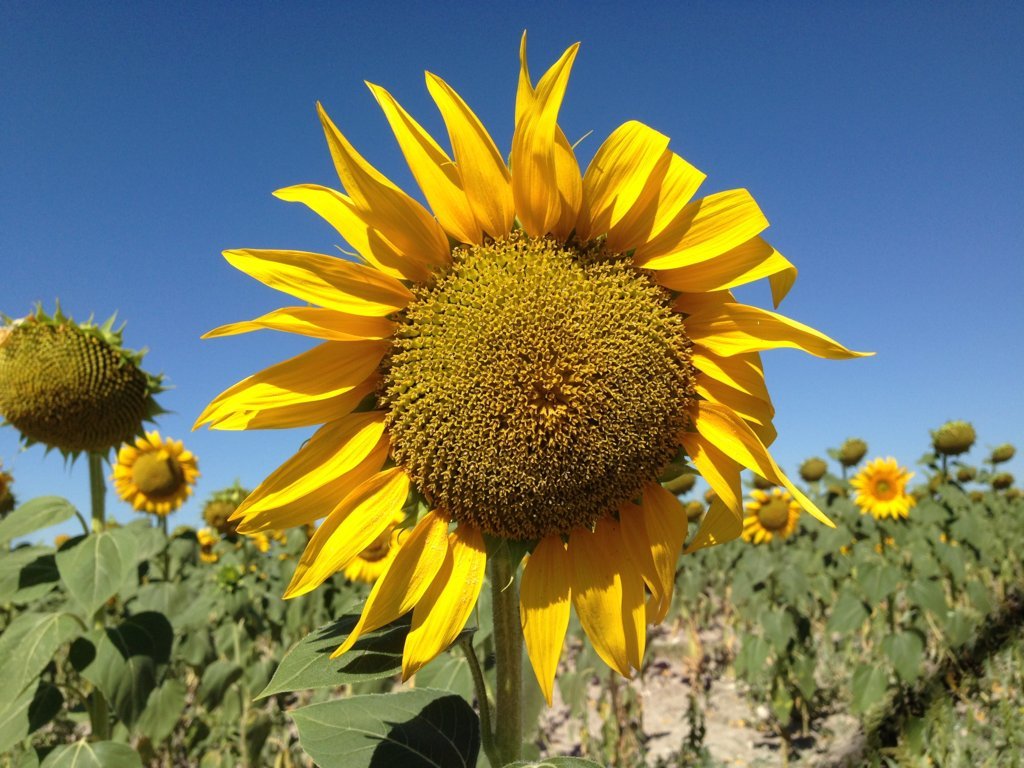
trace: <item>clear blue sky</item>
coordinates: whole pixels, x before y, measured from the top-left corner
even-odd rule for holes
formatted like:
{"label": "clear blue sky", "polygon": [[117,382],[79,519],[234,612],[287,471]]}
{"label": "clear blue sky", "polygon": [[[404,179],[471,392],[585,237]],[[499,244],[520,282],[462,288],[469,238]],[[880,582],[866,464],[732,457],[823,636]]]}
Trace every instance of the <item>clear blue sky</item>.
{"label": "clear blue sky", "polygon": [[[218,254],[227,247],[277,247],[334,253],[336,233],[306,209],[271,198],[273,189],[304,181],[338,187],[313,107],[318,99],[364,155],[410,192],[415,187],[364,79],[386,87],[438,137],[445,132],[423,84],[424,68],[447,78],[480,116],[505,152],[511,139],[519,34],[528,28],[531,66],[538,73],[575,40],[583,43],[560,120],[572,141],[593,130],[578,150],[585,162],[615,125],[636,118],[671,136],[674,149],[709,175],[702,194],[741,186],[751,190],[772,223],[767,237],[801,272],[781,311],[877,357],[855,361],[824,361],[787,350],[764,355],[780,436],[773,451],[785,468],[852,435],[864,437],[875,454],[913,463],[928,446],[928,429],[955,417],[973,421],[980,437],[974,456],[1005,440],[1024,448],[1024,406],[1021,399],[1024,265],[1024,7],[1019,3],[666,3],[662,4],[196,3],[43,3],[7,1],[0,12],[0,311],[18,317],[39,301],[82,317],[120,312],[129,346],[150,348],[145,366],[169,377],[158,427],[196,451],[202,473],[195,498],[172,521],[195,524],[204,496],[238,478],[252,487],[293,452],[308,432],[188,432],[207,400],[245,375],[304,349],[302,340],[268,333],[200,342],[204,330],[283,306],[283,297],[230,268]],[[58,492],[88,510],[86,463],[69,468],[37,446],[21,454],[14,430],[1,429],[0,455],[21,499]],[[129,520],[129,507],[111,499],[109,513]],[[767,305],[767,289],[744,295]],[[1020,457],[1009,466],[1024,481]]]}

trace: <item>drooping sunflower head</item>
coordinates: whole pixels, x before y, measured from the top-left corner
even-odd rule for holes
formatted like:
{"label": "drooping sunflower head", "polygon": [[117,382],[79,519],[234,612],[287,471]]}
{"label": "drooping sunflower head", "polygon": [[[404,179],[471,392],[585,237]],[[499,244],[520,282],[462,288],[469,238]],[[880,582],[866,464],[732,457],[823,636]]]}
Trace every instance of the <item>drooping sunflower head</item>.
{"label": "drooping sunflower head", "polygon": [[184,448],[182,441],[161,438],[159,432],[152,431],[137,439],[134,443],[122,446],[118,453],[112,479],[119,496],[136,510],[162,516],[169,514],[180,507],[192,492],[199,474],[197,460],[192,453]]}
{"label": "drooping sunflower head", "polygon": [[826,473],[828,468],[825,460],[818,457],[813,457],[804,461],[799,468],[799,473],[802,479],[806,482],[815,482],[821,479]]}
{"label": "drooping sunflower head", "polygon": [[751,500],[744,505],[748,515],[743,520],[743,535],[744,540],[758,544],[769,542],[777,537],[783,539],[787,538],[795,532],[799,521],[801,506],[788,492],[780,488],[774,488],[769,492],[758,489],[751,491]]}
{"label": "drooping sunflower head", "polygon": [[1004,443],[993,449],[988,460],[993,464],[1004,463],[1012,459],[1015,454],[1015,448],[1012,444]]}
{"label": "drooping sunflower head", "polygon": [[867,453],[868,447],[864,440],[857,438],[848,438],[833,455],[843,466],[849,468],[857,465]]}
{"label": "drooping sunflower head", "polygon": [[965,466],[958,467],[956,474],[957,481],[961,483],[966,483],[974,480],[977,474],[977,470],[974,466]]}
{"label": "drooping sunflower head", "polygon": [[870,514],[877,519],[892,518],[906,518],[917,501],[907,491],[907,484],[914,474],[901,467],[894,458],[890,457],[885,459],[877,458],[869,462],[851,481],[851,485],[856,491],[855,502],[861,509],[862,514]]}
{"label": "drooping sunflower head", "polygon": [[961,420],[947,422],[937,429],[931,432],[933,446],[936,452],[941,455],[952,456],[963,454],[970,450],[976,439],[975,429],[971,423]]}
{"label": "drooping sunflower head", "polygon": [[216,529],[221,536],[232,539],[236,536],[237,523],[231,517],[239,506],[252,491],[241,487],[240,482],[236,480],[232,486],[214,492],[207,500],[203,509],[203,518],[209,527]]}
{"label": "drooping sunflower head", "polygon": [[404,515],[398,514],[393,519],[393,525],[389,526],[376,540],[345,567],[344,572],[345,577],[352,581],[360,582],[373,585],[388,568],[394,560],[402,543],[407,537],[409,533],[408,529],[396,527],[406,520]]}
{"label": "drooping sunflower head", "polygon": [[[345,192],[307,183],[277,191],[278,198],[307,205],[333,226],[364,263],[297,251],[235,250],[224,252],[230,264],[303,303],[217,328],[208,338],[270,328],[322,340],[319,346],[253,375],[217,396],[196,420],[219,430],[323,425],[297,453],[256,488],[234,513],[242,533],[321,522],[310,539],[285,597],[304,594],[384,541],[397,513],[426,506],[374,586],[361,620],[337,653],[345,652],[360,635],[399,617],[398,606],[415,606],[402,669],[408,677],[454,640],[476,602],[488,556],[500,560],[509,540],[523,542],[530,555],[523,570],[520,597],[528,656],[549,699],[571,605],[600,656],[624,675],[641,666],[646,624],[664,620],[674,584],[675,560],[688,535],[687,510],[659,479],[695,469],[714,490],[714,499],[686,551],[736,538],[743,527],[742,468],[785,488],[819,519],[828,520],[779,468],[766,449],[777,436],[759,352],[789,346],[826,358],[860,357],[821,333],[769,311],[737,302],[731,289],[766,277],[777,306],[795,281],[796,268],[760,236],[768,222],[746,189],[691,199],[706,176],[670,149],[668,137],[636,121],[625,122],[599,148],[584,174],[557,119],[578,46],[572,47],[534,84],[527,68],[524,37],[509,165],[467,103],[441,78],[428,74],[427,86],[449,130],[451,156],[385,89],[370,85],[431,211],[371,167],[318,106],[331,155]],[[611,582],[624,585],[618,603],[600,598]]]}
{"label": "drooping sunflower head", "polygon": [[1014,481],[1014,476],[1008,472],[1000,472],[993,475],[991,479],[992,487],[996,490],[1005,490],[1010,488]]}
{"label": "drooping sunflower head", "polygon": [[140,368],[143,353],[124,349],[122,342],[123,326],[115,331],[113,317],[99,327],[91,322],[79,323],[61,313],[59,306],[53,317],[46,315],[40,306],[30,315],[0,328],[0,416],[17,429],[26,444],[41,443],[68,456],[75,456],[82,452],[108,453],[111,449],[142,434],[144,421],[150,420],[161,411],[153,396],[161,391],[161,377],[150,375]]}
{"label": "drooping sunflower head", "polygon": [[8,472],[3,469],[2,461],[0,463],[0,517],[4,516],[14,509],[16,505],[16,500],[11,487],[13,483],[13,476]]}

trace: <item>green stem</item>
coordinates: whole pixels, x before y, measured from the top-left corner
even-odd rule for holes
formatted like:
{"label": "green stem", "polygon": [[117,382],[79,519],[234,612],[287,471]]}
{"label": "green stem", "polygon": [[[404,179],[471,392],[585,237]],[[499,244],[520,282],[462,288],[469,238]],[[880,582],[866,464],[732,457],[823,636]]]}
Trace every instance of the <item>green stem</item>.
{"label": "green stem", "polygon": [[89,697],[87,707],[89,713],[92,737],[97,741],[106,741],[110,739],[110,720],[108,704],[102,692],[98,689],[94,689]]}
{"label": "green stem", "polygon": [[521,758],[522,738],[522,631],[519,613],[518,587],[515,580],[517,564],[506,547],[499,547],[490,562],[491,572],[492,604],[497,677],[495,743],[497,762],[491,761],[495,768],[517,761]]}
{"label": "green stem", "polygon": [[460,638],[458,642],[468,662],[473,681],[480,712],[481,732],[483,749],[491,765],[500,765],[495,749],[494,738],[491,721],[491,707],[481,666],[470,637],[466,636]]}
{"label": "green stem", "polygon": [[167,515],[159,515],[159,521],[160,527],[163,534],[164,542],[162,557],[163,565],[163,575],[165,581],[170,581],[170,562],[169,543],[168,522]]}
{"label": "green stem", "polygon": [[85,519],[83,515],[75,508],[75,514],[79,522],[82,527],[84,535],[89,535],[91,528],[89,524]]}
{"label": "green stem", "polygon": [[91,451],[88,455],[88,460],[90,483],[92,526],[93,531],[98,533],[105,529],[105,508],[104,504],[106,488],[102,465],[103,458],[101,454]]}

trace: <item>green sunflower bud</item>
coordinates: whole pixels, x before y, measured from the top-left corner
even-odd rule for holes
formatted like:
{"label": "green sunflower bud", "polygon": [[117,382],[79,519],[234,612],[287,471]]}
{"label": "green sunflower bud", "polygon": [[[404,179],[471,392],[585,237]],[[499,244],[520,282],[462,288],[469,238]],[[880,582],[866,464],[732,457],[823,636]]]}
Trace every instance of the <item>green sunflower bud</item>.
{"label": "green sunflower bud", "polygon": [[813,457],[803,462],[799,469],[799,473],[802,479],[806,482],[815,482],[821,479],[827,473],[827,463],[822,459],[818,457]]}
{"label": "green sunflower bud", "polygon": [[985,495],[984,491],[978,490],[972,490],[969,495],[970,498],[973,502],[978,503],[984,501]]}
{"label": "green sunflower bud", "polygon": [[672,493],[678,495],[684,494],[692,490],[696,482],[696,475],[692,473],[683,473],[662,485]]}
{"label": "green sunflower bud", "polygon": [[976,468],[971,466],[962,466],[957,469],[956,477],[958,482],[963,483],[969,482],[975,479],[977,472]]}
{"label": "green sunflower bud", "polygon": [[688,521],[692,522],[699,520],[704,513],[704,505],[699,501],[691,501],[686,504],[685,509]]}
{"label": "green sunflower bud", "polygon": [[139,367],[143,354],[124,349],[121,338],[123,328],[113,330],[113,317],[100,327],[89,322],[77,323],[57,310],[51,319],[38,307],[34,313],[0,328],[0,416],[17,429],[26,444],[40,443],[59,450],[65,455],[94,452],[103,454],[142,433],[143,423],[161,411],[152,396],[161,390],[159,377],[150,376]]}
{"label": "green sunflower bud", "polygon": [[1014,476],[1008,472],[995,473],[991,479],[992,487],[997,490],[1005,490],[1011,487],[1014,481]]}
{"label": "green sunflower bud", "polygon": [[760,490],[769,490],[777,486],[776,484],[758,475],[753,475],[753,486]]}
{"label": "green sunflower bud", "polygon": [[992,464],[1003,463],[1008,461],[1014,457],[1015,453],[1015,447],[1011,444],[1005,443],[992,450],[989,460]]}
{"label": "green sunflower bud", "polygon": [[940,455],[953,456],[965,453],[972,447],[976,439],[976,434],[974,428],[969,422],[959,420],[945,423],[938,429],[931,432],[934,450]]}
{"label": "green sunflower bud", "polygon": [[845,467],[852,467],[857,465],[867,453],[868,449],[866,442],[858,438],[849,438],[840,447],[835,458]]}

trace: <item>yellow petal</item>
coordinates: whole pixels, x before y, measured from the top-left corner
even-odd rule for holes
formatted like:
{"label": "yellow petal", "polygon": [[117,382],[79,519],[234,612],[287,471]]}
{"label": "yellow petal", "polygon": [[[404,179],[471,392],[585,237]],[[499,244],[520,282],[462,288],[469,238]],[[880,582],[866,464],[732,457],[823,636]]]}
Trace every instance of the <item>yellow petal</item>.
{"label": "yellow petal", "polygon": [[426,78],[428,90],[441,113],[447,128],[463,190],[479,227],[492,237],[499,238],[508,234],[511,230],[515,214],[510,174],[496,146],[481,122],[459,95],[444,80],[428,72]]}
{"label": "yellow petal", "polygon": [[[685,509],[676,497],[657,483],[648,483],[643,490],[641,509],[648,544],[655,568],[655,573],[660,583],[658,590],[661,602],[653,602],[653,612],[649,604],[647,623],[656,624],[664,620],[670,607],[675,583],[676,565],[688,532],[688,520]],[[652,595],[656,592],[652,586]]]}
{"label": "yellow petal", "polygon": [[476,244],[481,242],[481,229],[477,223],[463,187],[459,171],[447,154],[414,118],[409,115],[386,89],[367,83],[382,109],[394,133],[411,171],[443,229],[455,240],[463,243]]}
{"label": "yellow petal", "polygon": [[756,236],[768,226],[768,222],[747,190],[740,189],[717,193],[689,203],[661,233],[635,250],[634,261],[645,269],[672,269],[701,261],[722,254]]}
{"label": "yellow petal", "polygon": [[412,298],[411,292],[397,280],[373,268],[326,255],[294,251],[262,250],[230,250],[223,253],[226,260],[233,266],[270,287],[316,305],[357,315],[379,317],[387,315],[404,308]]}
{"label": "yellow petal", "polygon": [[531,554],[524,569],[520,589],[520,617],[528,656],[541,689],[549,706],[551,705],[554,681],[570,617],[571,580],[569,558],[565,546],[558,535],[551,535],[541,540]]}
{"label": "yellow petal", "polygon": [[774,305],[777,307],[795,280],[797,269],[762,238],[755,237],[723,254],[695,263],[669,270],[659,270],[654,273],[654,278],[657,283],[676,291],[697,292],[719,291],[750,283],[766,277],[781,276],[779,282],[772,284]]}
{"label": "yellow petal", "polygon": [[643,580],[632,561],[624,555],[624,546],[618,523],[610,518],[601,518],[592,532],[585,529],[576,529],[571,533],[568,547],[572,569],[571,596],[580,622],[598,654],[607,664],[625,677],[629,677],[631,665],[639,668],[645,640],[644,595]]}
{"label": "yellow petal", "polygon": [[271,412],[290,406],[305,406],[343,396],[362,384],[374,373],[389,345],[387,341],[367,341],[339,342],[327,341],[308,351],[267,368],[239,382],[216,397],[199,416],[193,428],[209,423],[214,428],[227,429],[222,424],[228,416],[243,415],[250,419],[254,415]]}
{"label": "yellow petal", "polygon": [[736,514],[725,505],[721,498],[715,498],[712,502],[700,525],[698,530],[690,544],[683,550],[686,555],[708,546],[712,546],[734,540],[740,535],[742,528],[742,521],[738,520]]}
{"label": "yellow petal", "polygon": [[610,231],[629,213],[641,197],[650,179],[666,152],[669,141],[668,137],[637,121],[629,121],[615,130],[598,149],[583,178],[583,198],[578,225],[578,234],[582,240],[588,240]]}
{"label": "yellow petal", "polygon": [[232,431],[258,429],[280,429],[318,425],[340,418],[350,413],[369,395],[378,390],[379,376],[374,374],[355,387],[333,396],[318,400],[300,401],[263,410],[238,410],[218,417],[215,423],[210,423],[210,428],[222,431]]}
{"label": "yellow petal", "polygon": [[683,292],[676,295],[672,301],[672,306],[675,311],[689,315],[705,312],[721,312],[724,305],[728,303],[735,303],[736,299],[730,290],[724,290],[707,293],[691,293]]}
{"label": "yellow petal", "polygon": [[574,216],[564,211],[563,196],[567,206],[573,206],[578,175],[578,165],[567,141],[558,141],[557,116],[563,100],[573,62],[578,50],[578,44],[571,46],[541,79],[535,91],[530,85],[526,62],[525,35],[520,46],[521,69],[516,111],[517,116],[511,151],[512,185],[516,211],[526,234],[537,237],[549,234],[558,225],[561,232]]}
{"label": "yellow petal", "polygon": [[239,529],[242,534],[270,529],[282,529],[311,522],[326,515],[334,506],[357,486],[379,471],[388,455],[389,441],[385,431],[385,414],[380,411],[354,414],[324,425],[289,459],[271,474],[238,506],[230,519],[240,521]]}
{"label": "yellow petal", "polygon": [[852,351],[825,335],[810,327],[770,311],[747,305],[729,302],[695,313],[686,318],[686,332],[691,339],[714,353],[726,357],[737,354],[786,347],[799,349],[818,357],[833,359],[846,359],[870,356],[874,354]]}
{"label": "yellow petal", "polygon": [[351,648],[362,633],[372,631],[394,621],[409,611],[418,603],[433,581],[448,555],[448,520],[433,510],[423,517],[405,540],[391,563],[375,583],[367,599],[359,620],[344,643],[332,653],[331,658],[336,658]]}
{"label": "yellow petal", "polygon": [[250,321],[241,321],[220,326],[204,334],[201,338],[205,339],[221,337],[265,329],[269,329],[334,341],[378,340],[391,338],[397,326],[395,322],[382,317],[369,317],[342,313],[334,310],[314,307],[288,307],[275,310]]}
{"label": "yellow petal", "polygon": [[417,252],[403,253],[380,231],[368,225],[351,199],[335,190],[318,185],[304,184],[276,190],[273,194],[282,200],[304,204],[328,222],[357,252],[364,260],[391,277],[419,282],[429,279],[430,273],[429,265]]}
{"label": "yellow petal", "polygon": [[402,191],[367,162],[339,131],[318,102],[317,107],[336,169],[345,189],[366,224],[380,232],[403,254],[416,254],[428,263],[436,265],[446,265],[451,260],[447,238],[438,223],[423,206]]}
{"label": "yellow petal", "polygon": [[696,433],[683,433],[681,438],[685,451],[698,471],[725,506],[732,513],[736,527],[736,533],[730,538],[734,538],[738,533],[743,514],[742,492],[739,464],[718,448],[715,444]]}
{"label": "yellow petal", "polygon": [[820,521],[831,527],[835,527],[831,520],[814,505],[790,480],[775,462],[751,428],[728,408],[705,401],[697,401],[694,427],[702,437],[736,462],[768,480],[785,487],[799,504]]}
{"label": "yellow petal", "polygon": [[640,196],[628,213],[608,232],[608,248],[614,251],[623,252],[639,248],[658,235],[676,217],[694,195],[706,176],[672,151],[666,150],[648,179]]}
{"label": "yellow petal", "polygon": [[654,618],[654,613],[659,612],[664,601],[664,589],[654,561],[650,540],[646,530],[645,520],[642,508],[630,501],[619,504],[618,515],[624,548],[651,593],[645,608],[650,623],[659,623]]}
{"label": "yellow petal", "polygon": [[695,379],[695,391],[707,400],[725,406],[748,422],[763,444],[770,445],[777,435],[772,423],[775,411],[771,403],[747,394],[700,373]]}
{"label": "yellow petal", "polygon": [[401,510],[408,494],[410,481],[403,469],[396,467],[373,476],[359,485],[341,501],[317,529],[302,555],[290,583],[283,596],[287,599],[307,593],[344,567],[369,546],[392,524],[396,513]]}
{"label": "yellow petal", "polygon": [[486,553],[482,534],[477,528],[467,525],[459,525],[449,536],[449,554],[430,586],[413,609],[411,629],[406,639],[403,655],[402,680],[407,679],[451,644],[462,630],[477,601],[486,570]]}
{"label": "yellow petal", "polygon": [[762,362],[757,352],[724,357],[717,355],[696,343],[691,350],[691,360],[695,368],[705,375],[742,392],[770,403],[770,397],[766,387]]}

